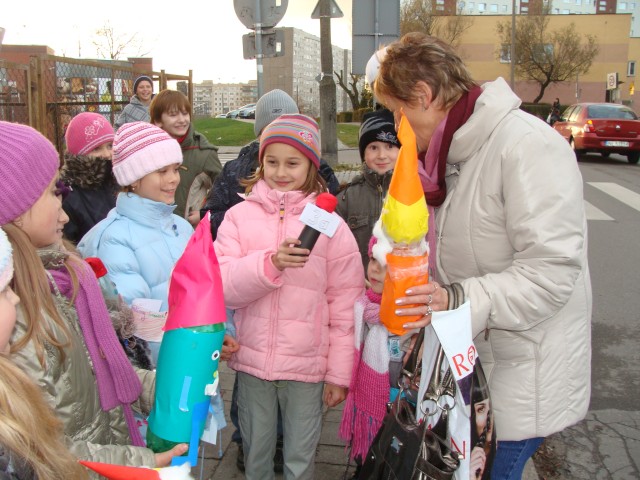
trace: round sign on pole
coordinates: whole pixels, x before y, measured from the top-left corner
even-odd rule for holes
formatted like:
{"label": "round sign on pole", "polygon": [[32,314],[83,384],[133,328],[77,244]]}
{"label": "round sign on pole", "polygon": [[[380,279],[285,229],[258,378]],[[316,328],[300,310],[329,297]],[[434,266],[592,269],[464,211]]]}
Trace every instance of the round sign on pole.
{"label": "round sign on pole", "polygon": [[[234,9],[239,20],[249,29],[255,29],[256,19],[258,17],[262,28],[270,28],[275,26],[285,15],[288,4],[288,0],[234,0]],[[260,11],[255,12],[258,4]]]}

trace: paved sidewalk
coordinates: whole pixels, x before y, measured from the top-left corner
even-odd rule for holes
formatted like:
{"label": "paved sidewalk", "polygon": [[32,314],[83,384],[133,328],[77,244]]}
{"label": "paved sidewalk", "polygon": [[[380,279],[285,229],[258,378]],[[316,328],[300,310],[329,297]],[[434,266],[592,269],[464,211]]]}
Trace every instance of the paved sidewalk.
{"label": "paved sidewalk", "polygon": [[[206,445],[204,452],[205,461],[193,469],[192,474],[196,479],[209,480],[222,480],[245,479],[244,475],[236,467],[237,448],[231,437],[234,428],[229,419],[229,411],[235,372],[228,367],[225,362],[221,362],[220,372],[220,379],[225,408],[225,415],[228,425],[222,432],[222,445]],[[317,451],[315,475],[315,480],[341,480],[347,467],[347,455],[343,443],[337,438],[337,432],[342,412],[342,405],[336,408],[325,410],[323,417],[322,432]],[[539,480],[531,460],[525,469],[524,480]],[[276,474],[276,479],[283,479],[283,474]],[[348,472],[353,472],[353,466]]]}

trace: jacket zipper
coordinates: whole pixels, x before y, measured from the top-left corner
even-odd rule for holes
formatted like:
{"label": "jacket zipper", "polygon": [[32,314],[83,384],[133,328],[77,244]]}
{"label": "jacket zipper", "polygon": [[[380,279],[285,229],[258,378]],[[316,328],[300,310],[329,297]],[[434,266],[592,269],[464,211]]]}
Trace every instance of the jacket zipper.
{"label": "jacket zipper", "polygon": [[[269,379],[273,374],[273,368],[275,344],[276,328],[277,321],[276,317],[277,311],[277,307],[279,303],[280,289],[275,292],[271,306],[271,312],[269,324],[269,341],[270,347],[268,351],[266,364],[267,368],[266,374]],[[285,201],[284,196],[280,199],[279,210],[279,225],[276,243],[276,251],[283,238],[285,210]]]}

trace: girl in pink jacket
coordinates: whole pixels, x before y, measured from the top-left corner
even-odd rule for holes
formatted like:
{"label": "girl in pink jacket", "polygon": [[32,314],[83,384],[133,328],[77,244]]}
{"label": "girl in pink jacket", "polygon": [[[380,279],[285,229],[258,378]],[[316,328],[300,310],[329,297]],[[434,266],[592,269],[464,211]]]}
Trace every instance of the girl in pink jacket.
{"label": "girl in pink jacket", "polygon": [[320,156],[317,124],[312,118],[297,115],[283,115],[266,127],[260,141],[260,168],[247,182],[246,200],[227,211],[214,245],[221,267],[226,305],[233,309],[240,349],[233,355],[229,365],[238,372],[238,394],[239,420],[243,441],[246,479],[273,479],[273,460],[276,444],[277,406],[281,408],[283,417],[285,479],[313,478],[314,457],[321,430],[322,402],[331,407],[343,401],[350,382],[353,356],[353,305],[364,290],[364,273],[356,241],[344,221],[337,217],[338,227],[333,236],[321,235],[312,251],[299,247],[298,237],[304,226],[299,217],[306,204],[312,201],[327,188],[318,171]]}

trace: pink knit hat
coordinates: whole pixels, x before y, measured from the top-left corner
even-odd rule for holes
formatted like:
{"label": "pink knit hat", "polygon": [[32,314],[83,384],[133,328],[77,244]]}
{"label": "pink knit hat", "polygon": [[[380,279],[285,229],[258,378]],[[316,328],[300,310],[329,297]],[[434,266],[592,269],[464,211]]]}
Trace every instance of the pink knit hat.
{"label": "pink knit hat", "polygon": [[108,142],[113,142],[114,138],[114,130],[106,118],[99,114],[90,112],[84,112],[74,116],[67,128],[65,135],[66,144],[68,152],[74,155],[87,155],[96,148]]}
{"label": "pink knit hat", "polygon": [[182,164],[183,160],[181,148],[178,142],[157,126],[144,122],[135,122],[125,124],[116,131],[113,146],[113,172],[119,185],[128,186],[152,172],[173,164]]}
{"label": "pink knit hat", "polygon": [[266,126],[260,138],[259,158],[261,163],[267,146],[273,143],[283,143],[291,146],[295,148],[312,162],[318,169],[320,166],[320,156],[319,133],[318,124],[311,118],[301,114],[286,114],[279,117]]}
{"label": "pink knit hat", "polygon": [[0,121],[0,186],[0,225],[4,225],[14,220],[32,207],[40,197],[54,177],[59,167],[60,161],[58,154],[52,143],[36,130],[28,126],[19,124]]}

